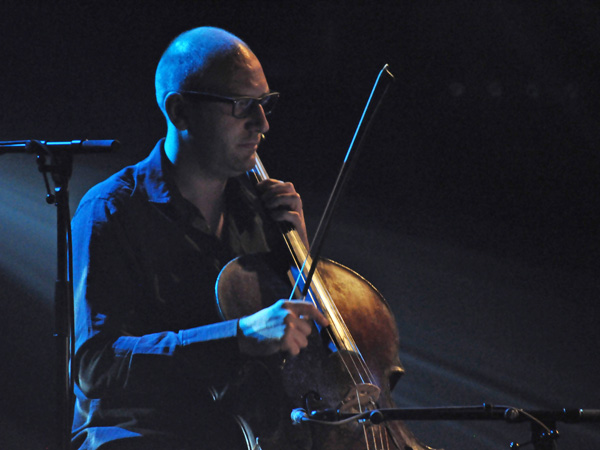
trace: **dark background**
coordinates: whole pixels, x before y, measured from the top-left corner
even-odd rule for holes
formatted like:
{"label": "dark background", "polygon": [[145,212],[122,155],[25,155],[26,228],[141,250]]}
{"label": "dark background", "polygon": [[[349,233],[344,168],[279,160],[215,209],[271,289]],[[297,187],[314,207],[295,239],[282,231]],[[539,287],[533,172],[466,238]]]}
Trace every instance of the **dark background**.
{"label": "dark background", "polygon": [[[357,270],[379,288],[394,309],[401,335],[401,356],[407,372],[394,393],[399,406],[508,405],[532,409],[600,408],[598,381],[600,330],[599,232],[600,144],[600,6],[588,0],[535,0],[336,2],[123,1],[117,2],[3,1],[0,12],[0,139],[119,139],[124,146],[117,154],[77,156],[71,184],[72,211],[85,191],[116,170],[145,156],[166,129],[153,99],[154,66],[169,41],[180,32],[201,25],[221,26],[244,38],[261,60],[271,87],[283,93],[261,156],[271,175],[293,181],[303,196],[309,226],[313,233],[377,72],[387,62],[398,80],[363,150],[349,188],[337,211],[323,254]],[[45,449],[50,443],[54,412],[53,286],[55,274],[55,207],[44,204],[45,188],[33,155],[0,156],[0,316],[1,344],[0,449]],[[410,427],[431,446],[465,450],[507,448],[510,441],[528,441],[529,425],[471,421],[411,422]],[[559,449],[600,448],[600,425],[559,424]]]}

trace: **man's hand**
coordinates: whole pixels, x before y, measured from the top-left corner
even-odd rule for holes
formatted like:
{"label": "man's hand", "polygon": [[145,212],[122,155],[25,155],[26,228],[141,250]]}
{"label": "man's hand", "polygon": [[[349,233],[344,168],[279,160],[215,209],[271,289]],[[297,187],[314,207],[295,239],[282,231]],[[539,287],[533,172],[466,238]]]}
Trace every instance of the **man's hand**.
{"label": "man's hand", "polygon": [[297,193],[293,184],[272,179],[266,179],[257,184],[257,189],[261,194],[261,198],[267,210],[275,221],[286,221],[292,224],[299,234],[299,235],[307,249],[309,245],[300,194]]}
{"label": "man's hand", "polygon": [[266,356],[280,351],[293,356],[297,355],[301,349],[308,345],[307,337],[312,331],[311,321],[315,321],[324,328],[330,324],[320,311],[311,302],[280,300],[271,306],[239,320],[238,340],[241,352],[254,356]]}

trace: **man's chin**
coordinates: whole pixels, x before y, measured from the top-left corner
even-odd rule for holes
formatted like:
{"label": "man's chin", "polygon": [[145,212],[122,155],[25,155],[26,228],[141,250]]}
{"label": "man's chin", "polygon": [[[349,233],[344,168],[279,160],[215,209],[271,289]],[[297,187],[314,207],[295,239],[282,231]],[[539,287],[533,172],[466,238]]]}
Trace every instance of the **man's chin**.
{"label": "man's chin", "polygon": [[251,170],[255,167],[256,161],[256,151],[252,155],[247,158],[238,161],[235,165],[231,167],[231,176],[238,176],[243,174]]}
{"label": "man's chin", "polygon": [[247,160],[246,165],[246,167],[244,171],[246,172],[253,169],[255,167],[256,163],[257,153],[255,152],[254,151]]}

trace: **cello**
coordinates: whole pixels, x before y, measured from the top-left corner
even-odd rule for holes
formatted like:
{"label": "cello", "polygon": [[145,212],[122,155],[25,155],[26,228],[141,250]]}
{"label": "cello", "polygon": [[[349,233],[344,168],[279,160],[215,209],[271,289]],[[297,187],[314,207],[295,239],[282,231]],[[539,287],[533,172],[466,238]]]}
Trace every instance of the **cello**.
{"label": "cello", "polygon": [[[307,347],[297,356],[285,360],[279,355],[260,358],[249,358],[243,365],[237,377],[222,390],[213,394],[221,408],[231,413],[242,430],[247,450],[370,449],[430,450],[401,421],[376,425],[363,419],[370,410],[394,407],[391,392],[404,371],[399,360],[399,334],[393,314],[386,300],[374,286],[356,272],[336,262],[320,257],[313,249],[319,250],[332,208],[351,168],[346,169],[347,155],[310,251],[307,250],[296,230],[291,227],[281,226],[281,248],[271,254],[246,255],[233,259],[221,270],[215,288],[218,311],[224,320],[239,318],[256,312],[270,305],[273,300],[286,297],[300,301],[310,301],[328,318],[330,325],[324,329],[315,324]],[[269,177],[257,155],[256,166],[248,174],[254,184]],[[394,78],[385,65],[378,77]],[[377,86],[377,81],[361,120],[360,128]],[[339,420],[340,414],[351,415],[351,419]],[[358,129],[352,142],[356,141]]]}

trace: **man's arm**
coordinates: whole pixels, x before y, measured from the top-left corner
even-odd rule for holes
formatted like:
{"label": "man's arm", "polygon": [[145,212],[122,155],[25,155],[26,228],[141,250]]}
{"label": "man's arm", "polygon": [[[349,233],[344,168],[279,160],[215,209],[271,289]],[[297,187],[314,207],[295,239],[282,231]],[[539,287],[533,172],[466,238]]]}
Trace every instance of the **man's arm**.
{"label": "man's arm", "polygon": [[165,383],[179,383],[191,375],[200,384],[228,375],[239,362],[240,354],[237,339],[237,320],[182,330],[141,332],[153,318],[143,315],[138,309],[148,291],[142,284],[144,279],[143,269],[122,224],[114,215],[114,207],[109,201],[93,200],[81,204],[73,220],[75,317],[76,331],[76,350],[73,361],[75,378],[83,392],[90,397],[97,397],[119,391],[140,392],[164,387]]}

